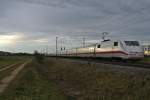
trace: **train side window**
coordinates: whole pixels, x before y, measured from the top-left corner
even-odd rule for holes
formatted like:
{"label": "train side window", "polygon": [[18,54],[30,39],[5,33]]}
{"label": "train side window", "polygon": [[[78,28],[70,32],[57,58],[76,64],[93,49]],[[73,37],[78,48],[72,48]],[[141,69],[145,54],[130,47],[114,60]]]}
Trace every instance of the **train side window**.
{"label": "train side window", "polygon": [[118,42],[114,42],[114,46],[118,46]]}
{"label": "train side window", "polygon": [[145,52],[147,49],[148,48],[145,48]]}
{"label": "train side window", "polygon": [[100,48],[101,46],[102,45],[97,45],[97,48]]}

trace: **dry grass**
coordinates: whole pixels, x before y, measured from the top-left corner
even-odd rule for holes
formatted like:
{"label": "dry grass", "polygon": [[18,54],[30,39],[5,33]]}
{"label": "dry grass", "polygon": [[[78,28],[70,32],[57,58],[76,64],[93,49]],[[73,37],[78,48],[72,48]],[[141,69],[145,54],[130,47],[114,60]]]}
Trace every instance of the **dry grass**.
{"label": "dry grass", "polygon": [[122,73],[112,71],[102,70],[97,71],[97,66],[92,64],[88,64],[74,63],[66,60],[58,59],[50,59],[45,62],[46,64],[42,66],[41,65],[41,70],[44,71],[50,80],[52,80],[56,82],[64,92],[65,94],[74,96],[75,97],[79,100],[142,100],[149,100],[150,98],[150,73],[148,72],[138,72],[134,74]]}
{"label": "dry grass", "polygon": [[21,62],[19,63],[17,63],[9,68],[1,72],[0,73],[0,80],[3,79],[3,78],[8,76],[11,75],[12,70],[13,71],[22,64]]}
{"label": "dry grass", "polygon": [[[122,72],[122,71],[115,72],[115,70],[104,68],[104,66],[88,63],[80,63],[69,61],[71,60],[59,59],[49,58],[42,62],[38,63],[35,61],[28,65],[25,70],[23,70],[13,83],[8,88],[0,99],[5,100],[76,100],[74,99],[81,100],[150,100],[150,72],[146,71],[145,72],[141,71],[135,71],[134,73],[129,71]],[[64,94],[68,96],[66,96],[62,95]]]}
{"label": "dry grass", "polygon": [[7,67],[7,66],[17,62],[20,61],[26,60],[28,57],[24,57],[12,56],[0,56],[0,68],[2,68]]}
{"label": "dry grass", "polygon": [[33,61],[24,68],[24,70],[22,70],[16,78],[11,84],[4,92],[0,97],[0,100],[68,100],[68,98],[60,92],[54,83],[49,81],[44,77],[43,76],[37,69],[40,65],[35,61]]}

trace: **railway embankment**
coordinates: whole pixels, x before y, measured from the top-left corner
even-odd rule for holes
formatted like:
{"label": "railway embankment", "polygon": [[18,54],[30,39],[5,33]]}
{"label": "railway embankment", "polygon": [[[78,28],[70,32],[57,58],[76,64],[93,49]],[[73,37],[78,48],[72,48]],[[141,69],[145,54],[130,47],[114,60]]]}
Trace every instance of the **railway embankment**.
{"label": "railway embankment", "polygon": [[146,100],[150,99],[149,92],[150,94],[150,87],[149,89],[150,81],[150,71],[144,70],[146,69],[132,68],[126,68],[119,66],[111,65],[107,65],[91,63],[87,62],[88,63],[76,62],[75,62],[71,60],[63,59],[58,59],[50,58],[45,61],[45,66],[41,67],[40,68],[41,72],[44,72],[46,78],[46,76],[47,76],[49,80],[54,81],[58,86],[64,93],[64,94],[69,95],[78,99],[79,100],[88,100],[86,99],[93,100],[99,100],[103,99],[108,100]]}

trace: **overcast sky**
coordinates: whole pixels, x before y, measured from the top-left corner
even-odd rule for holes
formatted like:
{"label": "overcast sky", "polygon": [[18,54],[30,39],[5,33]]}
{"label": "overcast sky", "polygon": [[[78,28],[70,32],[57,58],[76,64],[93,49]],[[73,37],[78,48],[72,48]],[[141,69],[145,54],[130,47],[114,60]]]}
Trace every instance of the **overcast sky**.
{"label": "overcast sky", "polygon": [[48,47],[50,52],[55,52],[55,39],[58,35],[58,40],[59,46],[65,46],[69,48],[82,45],[82,38],[85,37],[86,43],[99,42],[101,38],[101,32],[110,32],[109,37],[114,38],[128,39],[145,40],[150,40],[150,0],[0,0],[0,51],[26,52],[33,52],[34,50],[43,51]]}

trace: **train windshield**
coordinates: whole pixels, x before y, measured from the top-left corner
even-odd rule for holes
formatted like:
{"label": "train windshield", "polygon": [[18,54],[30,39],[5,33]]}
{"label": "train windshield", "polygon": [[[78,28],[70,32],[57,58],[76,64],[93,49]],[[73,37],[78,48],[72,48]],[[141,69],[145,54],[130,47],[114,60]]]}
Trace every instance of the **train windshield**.
{"label": "train windshield", "polygon": [[138,41],[125,41],[125,44],[128,46],[139,46],[140,45]]}

